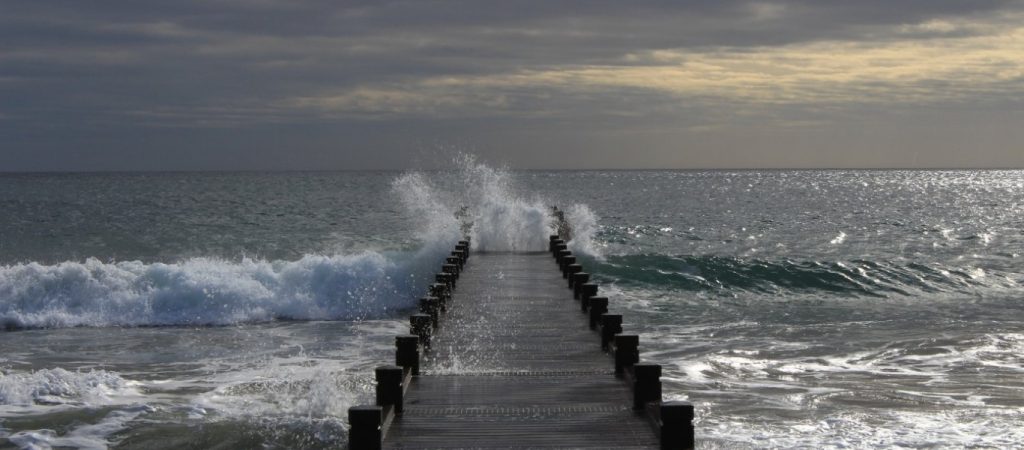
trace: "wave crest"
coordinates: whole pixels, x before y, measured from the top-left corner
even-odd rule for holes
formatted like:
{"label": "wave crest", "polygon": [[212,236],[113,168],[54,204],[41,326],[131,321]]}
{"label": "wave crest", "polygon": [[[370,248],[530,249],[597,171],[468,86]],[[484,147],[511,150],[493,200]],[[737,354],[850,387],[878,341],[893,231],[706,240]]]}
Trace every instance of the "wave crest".
{"label": "wave crest", "polygon": [[104,263],[96,259],[47,265],[32,263],[0,267],[0,320],[6,328],[21,328],[89,326],[216,325],[284,319],[350,319],[381,314],[389,309],[411,305],[413,292],[423,277],[415,267],[416,258],[410,255],[410,262],[399,264],[374,251],[354,255],[308,255],[296,261],[267,261],[246,258],[236,262],[207,258],[195,258],[172,264],[158,263],[148,264],[137,261]]}
{"label": "wave crest", "polygon": [[989,276],[980,268],[955,268],[914,263],[904,264],[888,261],[857,260],[840,262],[747,259],[718,256],[671,256],[652,254],[611,256],[599,267],[598,272],[621,283],[662,286],[691,291],[717,291],[725,294],[740,291],[774,294],[781,292],[807,292],[824,291],[838,295],[883,297],[894,294],[907,295],[917,292],[933,293],[942,292],[968,292],[980,287],[1016,287],[1016,283],[1007,277]]}

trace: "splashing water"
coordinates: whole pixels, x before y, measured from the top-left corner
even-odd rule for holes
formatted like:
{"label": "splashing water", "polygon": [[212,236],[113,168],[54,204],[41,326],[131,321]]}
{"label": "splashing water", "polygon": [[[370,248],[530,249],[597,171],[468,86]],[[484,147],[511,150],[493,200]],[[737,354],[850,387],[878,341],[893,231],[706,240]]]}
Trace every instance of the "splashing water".
{"label": "splashing water", "polygon": [[566,219],[572,227],[573,231],[573,239],[568,243],[568,247],[575,253],[591,256],[603,261],[603,257],[594,238],[599,230],[599,219],[595,213],[586,205],[582,204],[573,204],[568,209],[566,213]]}
{"label": "splashing water", "polygon": [[[548,202],[536,194],[531,197],[521,194],[513,182],[509,171],[489,166],[480,162],[473,155],[463,154],[455,158],[453,171],[436,175],[443,180],[430,180],[426,174],[415,172],[405,174],[396,181],[396,187],[403,192],[403,204],[446,231],[442,235],[449,236],[458,229],[457,213],[464,212],[464,220],[472,225],[468,232],[474,250],[487,252],[514,251],[546,251],[549,236],[556,231],[555,221]],[[597,218],[586,205],[574,204],[567,209],[567,217],[574,230],[574,238],[570,245],[575,251],[592,255],[598,254],[591,238],[597,232]],[[439,188],[445,184],[449,186],[450,191]]]}
{"label": "splashing water", "polygon": [[[395,310],[411,307],[419,291],[432,279],[438,261],[443,259],[462,234],[456,212],[465,207],[475,251],[517,251],[544,250],[553,220],[543,201],[517,195],[508,172],[481,164],[470,156],[459,156],[456,173],[429,174],[414,171],[400,175],[390,183],[405,218],[415,223],[415,251],[368,250],[351,254],[307,254],[296,260],[272,260],[244,257],[239,260],[209,257],[191,257],[177,262],[101,261],[97,258],[48,264],[32,262],[0,265],[0,327],[10,329],[88,326],[222,325],[283,320],[341,320],[381,317]],[[579,252],[593,252],[592,236],[597,221],[585,206],[573,205],[568,214],[579,231],[571,245]]]}
{"label": "splashing water", "polygon": [[115,398],[134,398],[141,395],[132,384],[115,373],[99,370],[84,372],[73,372],[60,368],[54,368],[25,373],[0,374],[0,406],[28,406],[36,404],[49,405],[60,405],[73,404],[92,405],[111,404]]}
{"label": "splashing water", "polygon": [[553,232],[552,219],[547,207],[539,200],[528,200],[515,194],[507,172],[489,167],[479,163],[471,156],[464,156],[458,159],[458,176],[464,183],[463,195],[461,199],[469,209],[473,224],[471,235],[474,248],[479,251],[543,251],[547,243],[547,236]]}

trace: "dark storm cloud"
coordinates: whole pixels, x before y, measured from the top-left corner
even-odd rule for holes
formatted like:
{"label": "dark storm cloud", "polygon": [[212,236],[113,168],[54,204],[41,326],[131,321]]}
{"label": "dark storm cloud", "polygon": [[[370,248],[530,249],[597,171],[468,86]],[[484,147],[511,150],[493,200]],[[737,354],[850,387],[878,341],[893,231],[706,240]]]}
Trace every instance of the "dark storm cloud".
{"label": "dark storm cloud", "polygon": [[[0,16],[0,139],[7,143],[0,151],[0,169],[49,168],[67,153],[98,152],[115,161],[124,154],[138,167],[160,168],[167,158],[146,153],[200,145],[214,154],[224,148],[249,148],[264,156],[275,153],[266,143],[301,143],[309,149],[356,148],[394,145],[393,155],[410,142],[476,136],[485,130],[498,134],[529,128],[557,136],[596,123],[595,136],[610,128],[631,136],[677,130],[711,130],[731,124],[798,124],[819,119],[822,108],[840,109],[865,97],[898,97],[912,104],[944,89],[944,99],[974,95],[978,102],[1004,99],[1021,85],[1008,67],[990,81],[976,71],[962,75],[945,66],[935,70],[940,75],[982,80],[982,84],[947,88],[939,75],[893,87],[899,76],[866,79],[852,83],[827,73],[807,80],[789,73],[763,80],[750,75],[802,54],[829,54],[815,43],[842,43],[839,51],[864,52],[857,46],[914,39],[918,48],[994,33],[1022,13],[1019,1],[808,1],[566,1],[489,2],[469,1],[325,1],[243,0],[67,2],[7,1]],[[724,79],[753,64],[748,75],[715,85],[713,71],[688,80],[686,75],[719,64],[727,68]],[[405,144],[396,144],[382,120],[409,134]],[[898,46],[863,56],[876,59],[914,50]],[[245,162],[246,168],[270,166],[268,157]],[[373,157],[357,157],[353,165],[375,165]],[[927,55],[917,57],[917,66],[927,71]]]}

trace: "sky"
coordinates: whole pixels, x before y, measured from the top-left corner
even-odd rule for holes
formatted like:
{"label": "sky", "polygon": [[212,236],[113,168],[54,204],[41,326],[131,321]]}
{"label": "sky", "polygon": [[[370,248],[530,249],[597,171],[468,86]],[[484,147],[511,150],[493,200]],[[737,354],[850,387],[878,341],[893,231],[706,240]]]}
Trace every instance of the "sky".
{"label": "sky", "polygon": [[406,1],[282,0],[0,0],[0,171],[235,170],[326,170],[430,168],[444,163],[452,152],[466,152],[516,168],[1024,168],[1024,1],[974,0],[575,1],[411,0]]}

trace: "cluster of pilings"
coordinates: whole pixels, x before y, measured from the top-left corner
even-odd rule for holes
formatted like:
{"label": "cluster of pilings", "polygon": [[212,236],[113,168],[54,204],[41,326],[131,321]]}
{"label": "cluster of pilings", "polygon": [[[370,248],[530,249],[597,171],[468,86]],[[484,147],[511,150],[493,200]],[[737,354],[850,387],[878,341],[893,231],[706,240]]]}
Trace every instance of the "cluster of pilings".
{"label": "cluster of pilings", "polygon": [[581,311],[588,315],[590,328],[599,334],[602,350],[611,355],[614,361],[615,376],[624,380],[632,390],[634,399],[633,409],[647,414],[656,433],[659,437],[662,449],[692,449],[695,443],[693,421],[695,414],[693,405],[687,402],[675,401],[662,401],[662,386],[660,381],[662,366],[658,364],[643,363],[639,362],[639,336],[634,334],[623,334],[622,315],[609,313],[609,299],[598,295],[599,285],[591,282],[590,274],[584,271],[582,265],[568,248],[566,242],[557,235],[550,235],[549,250],[553,255],[576,300],[580,302]]}
{"label": "cluster of pilings", "polygon": [[431,337],[438,326],[441,314],[446,311],[461,272],[469,257],[469,237],[458,243],[442,265],[442,270],[435,275],[435,282],[429,285],[427,295],[419,299],[419,313],[410,316],[410,334],[396,336],[395,365],[380,366],[375,368],[376,388],[376,404],[349,407],[349,447],[355,449],[379,449],[385,434],[395,416],[402,414],[403,398],[413,376],[420,374],[420,353],[430,351]]}

